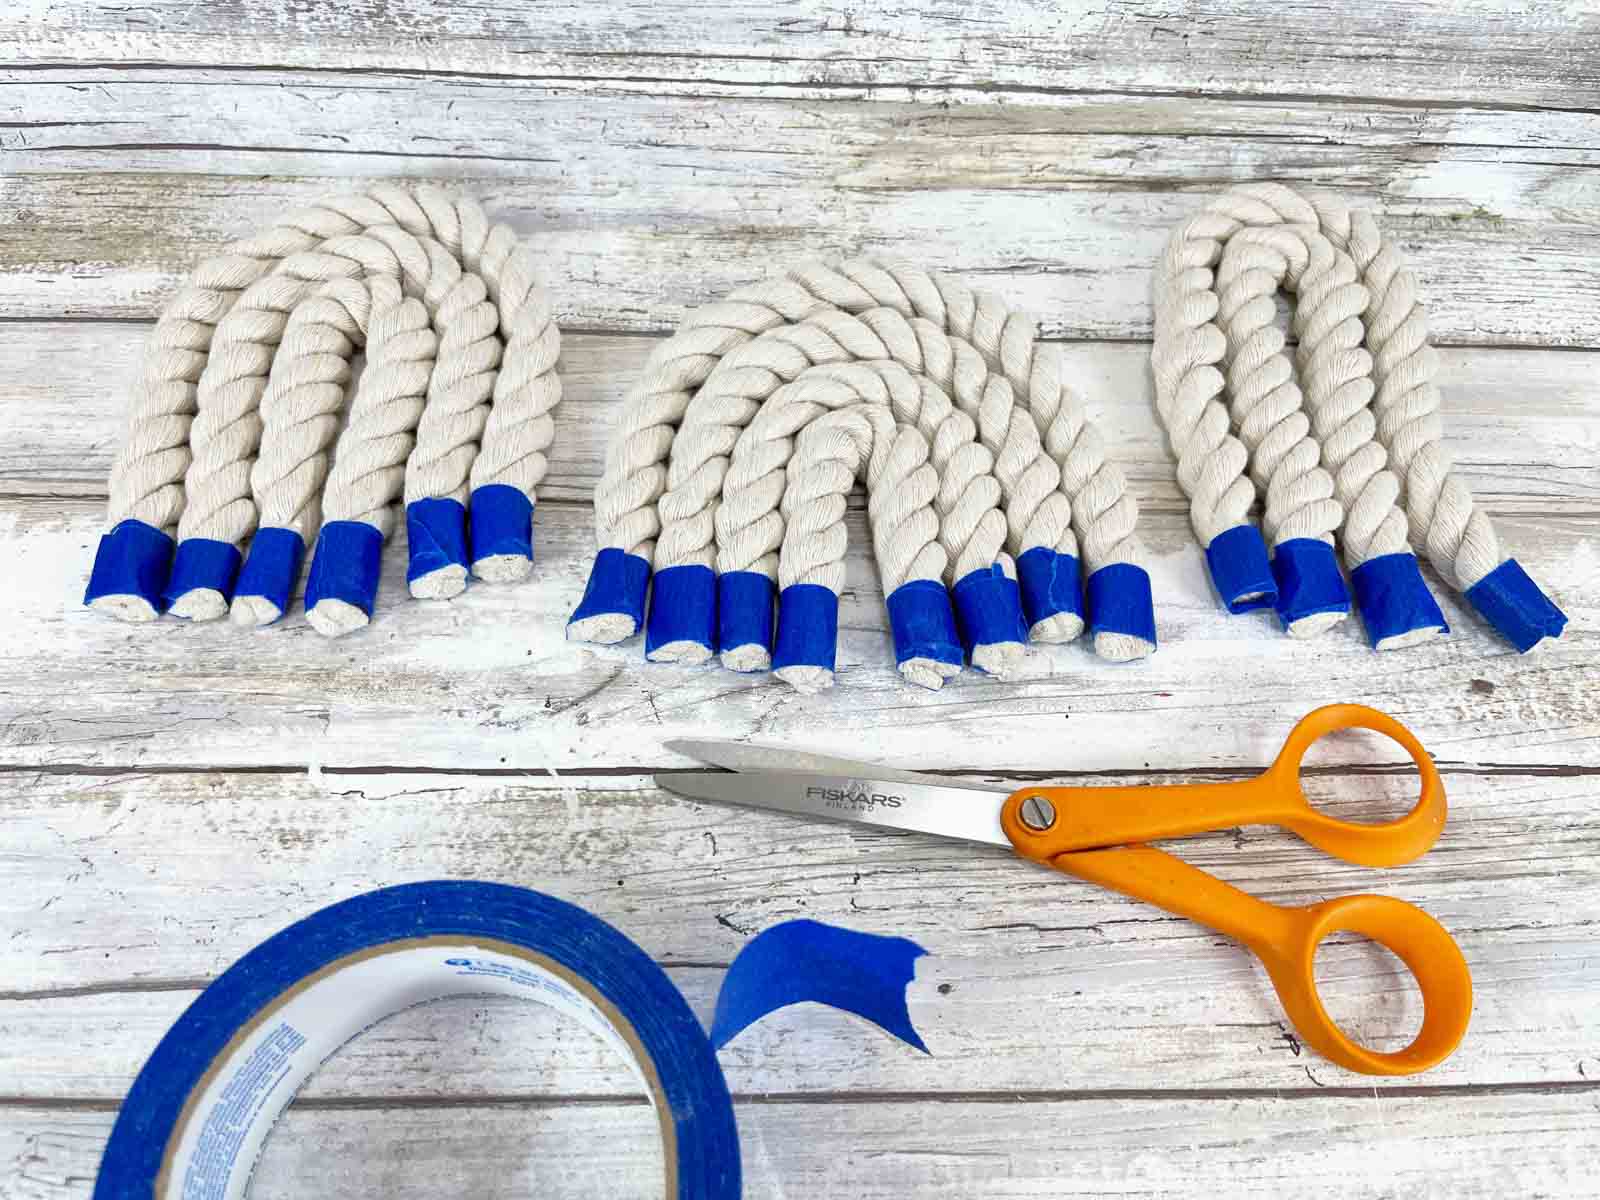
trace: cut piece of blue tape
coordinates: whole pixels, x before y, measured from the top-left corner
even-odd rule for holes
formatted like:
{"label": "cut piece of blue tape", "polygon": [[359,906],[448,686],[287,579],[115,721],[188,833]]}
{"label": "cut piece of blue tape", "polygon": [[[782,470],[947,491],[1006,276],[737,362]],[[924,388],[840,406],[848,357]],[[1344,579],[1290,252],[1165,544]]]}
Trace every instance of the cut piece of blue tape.
{"label": "cut piece of blue tape", "polygon": [[1023,622],[1020,588],[1016,580],[1008,578],[999,564],[972,571],[955,584],[952,593],[960,638],[969,658],[976,647],[1001,644],[1027,642],[1027,628]]}
{"label": "cut piece of blue tape", "polygon": [[657,571],[654,578],[646,630],[646,657],[650,656],[665,645],[686,642],[699,645],[709,652],[716,652],[717,584],[714,572],[705,565],[689,564],[669,567]]}
{"label": "cut piece of blue tape", "polygon": [[1016,568],[1025,619],[1029,628],[1050,617],[1066,613],[1083,618],[1082,588],[1079,560],[1075,556],[1059,552],[1047,547],[1034,547],[1016,558]]}
{"label": "cut piece of blue tape", "polygon": [[1274,606],[1277,600],[1277,591],[1264,539],[1259,529],[1252,525],[1244,524],[1229,529],[1213,538],[1205,552],[1213,584],[1230,613],[1238,614]]}
{"label": "cut piece of blue tape", "polygon": [[643,626],[645,599],[650,580],[651,570],[647,560],[617,548],[605,548],[598,552],[585,587],[584,593],[568,624],[596,617],[617,615],[631,618],[634,634]]}
{"label": "cut piece of blue tape", "polygon": [[1157,643],[1150,575],[1142,567],[1129,563],[1117,563],[1101,567],[1089,576],[1086,589],[1088,616],[1091,634],[1121,634],[1141,639],[1154,647]]}
{"label": "cut piece of blue tape", "polygon": [[310,612],[324,599],[336,599],[353,605],[370,618],[372,614],[380,578],[383,537],[377,529],[363,522],[353,521],[334,521],[323,525],[316,542],[306,588],[305,607]]}
{"label": "cut piece of blue tape", "polygon": [[1410,552],[1398,552],[1370,559],[1352,570],[1351,577],[1356,603],[1371,643],[1375,648],[1386,639],[1425,629],[1448,632],[1448,626],[1437,602],[1423,580],[1417,559]]}
{"label": "cut piece of blue tape", "polygon": [[450,566],[467,567],[466,509],[460,502],[449,498],[429,498],[407,503],[405,511],[408,540],[408,557],[407,584]]}
{"label": "cut piece of blue tape", "polygon": [[639,1069],[660,1118],[669,1195],[682,1200],[737,1200],[741,1193],[739,1144],[732,1103],[714,1049],[676,985],[640,948],[606,922],[566,902],[522,888],[476,882],[429,882],[386,888],[335,904],[285,929],[248,953],[205,989],[164,1036],[128,1091],[105,1148],[93,1194],[96,1200],[216,1200],[242,1194],[267,1131],[315,1068],[340,1045],[385,1016],[426,1001],[459,996],[508,995],[544,1004],[590,1028]]}
{"label": "cut piece of blue tape", "polygon": [[1483,617],[1521,652],[1526,653],[1542,639],[1560,637],[1569,619],[1543,592],[1515,559],[1507,559],[1465,592],[1466,597]]}
{"label": "cut piece of blue tape", "polygon": [[795,584],[783,589],[779,598],[777,632],[772,665],[775,670],[793,666],[810,666],[835,670],[839,604],[837,595],[825,586],[813,584]]}
{"label": "cut piece of blue tape", "polygon": [[205,538],[185,538],[178,543],[164,597],[168,607],[191,591],[205,589],[219,592],[225,602],[231,599],[242,559],[239,549],[231,543]]}
{"label": "cut piece of blue tape", "polygon": [[102,536],[98,544],[84,598],[85,606],[108,596],[133,596],[145,601],[156,614],[165,611],[165,591],[175,547],[174,539],[162,531],[141,521],[126,518]]}
{"label": "cut piece of blue tape", "polygon": [[491,484],[474,489],[469,496],[469,530],[472,562],[476,563],[488,558],[504,556],[534,559],[532,523],[534,504],[521,489],[505,484]]}
{"label": "cut piece of blue tape", "polygon": [[1277,612],[1286,627],[1301,619],[1318,614],[1335,613],[1348,614],[1352,598],[1342,576],[1333,546],[1316,538],[1295,538],[1282,542],[1275,549],[1271,567],[1278,591]]}
{"label": "cut piece of blue tape", "polygon": [[776,583],[759,572],[735,571],[718,576],[716,606],[718,625],[717,644],[723,652],[753,645],[770,652],[773,648]]}
{"label": "cut piece of blue tape", "polygon": [[960,667],[963,663],[963,650],[949,591],[938,581],[922,579],[906,582],[890,593],[886,601],[897,665],[914,658],[941,662]]}
{"label": "cut piece of blue tape", "polygon": [[905,992],[915,975],[915,960],[927,952],[910,939],[862,933],[809,920],[793,920],[765,930],[745,946],[731,963],[718,996],[710,1040],[719,1050],[750,1025],[779,1008],[802,1002],[817,1002],[861,1016],[926,1054],[928,1049],[910,1020]]}
{"label": "cut piece of blue tape", "polygon": [[252,538],[248,552],[238,578],[235,595],[239,597],[261,597],[273,605],[281,617],[288,609],[290,597],[298,577],[305,549],[303,538],[297,531],[286,528],[267,527],[259,529]]}

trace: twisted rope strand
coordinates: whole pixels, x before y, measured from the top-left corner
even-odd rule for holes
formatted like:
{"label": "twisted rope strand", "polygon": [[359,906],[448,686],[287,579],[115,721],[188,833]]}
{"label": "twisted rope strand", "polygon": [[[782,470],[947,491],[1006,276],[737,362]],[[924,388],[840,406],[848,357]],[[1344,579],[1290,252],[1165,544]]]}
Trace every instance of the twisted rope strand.
{"label": "twisted rope strand", "polygon": [[[786,535],[781,506],[797,434],[828,413],[862,403],[887,408],[897,423],[917,429],[939,485],[931,500],[938,519],[937,536],[946,558],[942,581],[948,586],[969,573],[999,563],[1014,578],[1014,567],[1003,551],[1007,531],[991,453],[976,443],[976,426],[929,379],[915,376],[895,362],[879,360],[811,367],[773,392],[738,438],[729,461],[721,502],[715,514],[717,572],[752,571],[777,578],[777,552]],[[997,676],[1015,669],[1022,648],[997,645],[980,648],[975,662]],[[723,649],[723,663],[736,671],[763,669],[769,657],[764,646],[748,645]],[[902,673],[925,686],[937,686],[954,672],[945,664],[915,658],[902,665]],[[671,650],[684,658],[701,647],[678,643],[655,651]],[[906,528],[898,521],[875,528],[880,542],[886,529]],[[896,559],[902,548],[889,542],[883,552]]]}
{"label": "twisted rope strand", "polygon": [[[337,432],[351,374],[351,357],[364,344],[371,311],[371,291],[367,285],[354,279],[337,279],[327,284],[291,314],[261,402],[261,453],[251,470],[251,486],[262,527],[290,529],[307,545],[317,524],[318,500],[328,472],[328,454]],[[230,612],[235,624],[254,626],[269,624],[283,614],[267,596],[238,594],[233,599]]]}
{"label": "twisted rope strand", "polygon": [[936,388],[947,389],[959,408],[973,420],[981,443],[994,457],[994,471],[1006,500],[1010,548],[1015,555],[1037,546],[1075,552],[1069,501],[1058,490],[1060,470],[1044,451],[1033,419],[1017,405],[1009,383],[990,372],[980,353],[922,318],[909,319],[893,309],[874,309],[857,316],[833,309],[801,325],[772,330],[742,345],[717,367],[688,405],[672,447],[669,485],[658,506],[662,526],[655,556],[657,569],[694,563],[712,565],[716,519],[724,490],[728,458],[743,429],[777,389],[815,366],[858,360],[892,360],[914,375],[927,375]]}
{"label": "twisted rope strand", "polygon": [[[1103,443],[1088,419],[1083,399],[1066,383],[1059,348],[1041,345],[1033,317],[1012,308],[992,293],[972,291],[958,279],[894,262],[856,260],[832,267],[817,263],[799,271],[810,289],[844,306],[880,306],[921,318],[974,345],[992,369],[1001,371],[1020,403],[1031,413],[1047,452],[1060,466],[1060,482],[1089,574],[1119,562],[1142,567],[1144,553],[1136,537],[1137,507],[1121,471],[1106,458]],[[1112,661],[1125,661],[1149,655],[1154,645],[1125,634],[1100,630],[1095,637],[1095,652]],[[1071,613],[1060,613],[1036,624],[1029,634],[1035,642],[1061,642],[1075,639],[1083,622]],[[1064,538],[1054,549],[1074,555],[1077,548]]]}
{"label": "twisted rope strand", "polygon": [[1442,441],[1437,354],[1428,342],[1427,322],[1418,282],[1393,242],[1385,238],[1371,214],[1328,203],[1317,210],[1324,233],[1352,258],[1370,297],[1365,309],[1366,343],[1372,353],[1376,392],[1377,432],[1401,476],[1412,539],[1425,549],[1439,574],[1455,588],[1465,591],[1505,561],[1492,525],[1453,469],[1453,462]]}
{"label": "twisted rope strand", "polygon": [[[1299,292],[1298,316],[1307,317],[1320,298],[1308,295],[1303,279],[1312,269],[1310,239],[1330,267],[1335,253],[1321,236],[1294,226],[1258,227],[1243,228],[1229,239],[1216,272],[1217,320],[1226,340],[1224,363],[1233,424],[1250,455],[1250,478],[1266,496],[1262,524],[1268,543],[1275,548],[1286,542],[1310,537],[1330,546],[1346,515],[1343,501],[1360,490],[1360,480],[1347,476],[1335,499],[1335,478],[1321,465],[1328,457],[1311,436],[1312,421],[1304,413],[1304,398],[1285,350],[1286,338],[1277,327],[1275,293],[1281,288]],[[1339,623],[1346,614],[1320,611],[1287,622],[1292,636],[1310,637]],[[1319,391],[1317,412],[1327,411],[1327,397]],[[1344,453],[1328,464],[1335,469],[1349,456]]]}
{"label": "twisted rope strand", "polygon": [[[344,431],[339,438],[335,458],[322,498],[323,522],[354,521],[369,525],[386,541],[396,521],[395,503],[404,486],[404,464],[414,445],[414,432],[422,415],[439,342],[423,301],[403,295],[398,281],[384,276],[367,281],[373,297],[368,332],[367,361]],[[326,636],[337,636],[365,625],[369,619],[361,609],[341,599],[325,598],[306,612],[309,622]]]}
{"label": "twisted rope strand", "polygon": [[[847,537],[843,522],[849,493],[859,472],[866,467],[869,501],[869,518],[885,594],[913,579],[941,580],[948,558],[937,539],[938,519],[930,503],[938,488],[938,476],[929,461],[929,447],[918,431],[908,427],[897,428],[892,414],[882,405],[858,405],[821,414],[799,433],[788,468],[781,512],[785,528],[779,562],[780,587],[815,583],[837,595],[843,586]],[[775,674],[805,694],[831,687],[835,673],[826,667],[796,664],[780,667]],[[936,687],[944,676],[935,674],[928,682]]]}
{"label": "twisted rope strand", "polygon": [[[887,358],[928,377],[973,419],[1005,491],[1013,554],[1036,546],[1077,556],[1072,507],[1060,470],[1039,439],[1058,419],[1063,445],[1076,447],[1085,424],[1080,402],[1052,401],[1035,415],[1006,379],[993,377],[982,353],[920,313],[932,313],[955,329],[974,329],[980,306],[961,288],[941,293],[939,280],[927,273],[857,259],[838,267],[810,264],[691,314],[677,334],[654,353],[643,378],[631,393],[596,496],[597,544],[640,558],[656,569],[713,564],[715,515],[733,445],[764,399],[807,368],[829,362]],[[1119,472],[1107,471],[1098,441],[1089,437],[1077,451],[1073,486],[1087,488],[1094,502],[1084,528],[1101,523],[1095,543],[1107,562],[1134,560],[1138,551],[1130,531],[1136,513]],[[633,634],[637,617],[586,603],[569,625],[569,637],[611,642]],[[1059,365],[1048,356],[1021,355],[1016,334],[1006,335],[1013,368],[1062,392]],[[1064,614],[1038,622],[1034,640],[1067,639],[1082,627],[1076,616]],[[1150,642],[1119,649],[1115,635],[1096,641],[1099,647],[1127,658],[1149,652]]]}

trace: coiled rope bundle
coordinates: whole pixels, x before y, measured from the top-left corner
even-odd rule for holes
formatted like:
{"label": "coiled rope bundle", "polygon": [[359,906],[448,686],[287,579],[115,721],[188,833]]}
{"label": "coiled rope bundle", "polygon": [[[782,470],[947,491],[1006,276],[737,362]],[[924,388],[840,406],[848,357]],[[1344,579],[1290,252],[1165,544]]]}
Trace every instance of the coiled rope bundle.
{"label": "coiled rope bundle", "polygon": [[[1136,504],[1065,378],[1057,348],[1040,343],[1032,319],[947,277],[901,265],[864,259],[804,266],[695,311],[653,355],[629,396],[595,499],[599,553],[568,636],[611,644],[646,631],[646,653],[655,661],[704,662],[721,649],[725,665],[745,671],[770,667],[800,686],[824,686],[832,677],[842,556],[844,494],[858,470],[866,470],[869,514],[901,671],[916,682],[935,687],[962,667],[963,652],[984,669],[1003,676],[1018,667],[1027,642],[1070,642],[1088,625],[1099,654],[1118,661],[1143,657],[1156,647],[1150,584],[1135,531]],[[890,411],[894,432],[880,415],[849,415],[855,407]],[[1080,552],[1087,572],[1087,605],[1080,582]]]}
{"label": "coiled rope bundle", "polygon": [[[502,583],[524,578],[532,567],[532,512],[554,430],[559,339],[547,298],[535,279],[533,254],[507,225],[491,224],[477,202],[430,187],[378,186],[367,194],[329,199],[203,262],[160,317],[150,340],[125,442],[110,478],[109,530],[99,546],[84,602],[126,620],[152,620],[165,610],[199,621],[231,614],[240,625],[268,624],[286,611],[310,534],[319,527],[305,598],[309,621],[330,636],[367,624],[375,601],[382,545],[392,531],[402,495],[409,538],[408,582],[413,596],[437,598],[459,594],[470,574]],[[338,431],[355,352],[364,346],[368,361],[342,433]]]}
{"label": "coiled rope bundle", "polygon": [[[1567,620],[1514,559],[1504,555],[1487,516],[1475,504],[1442,445],[1436,355],[1430,344],[1416,279],[1369,214],[1307,199],[1281,184],[1251,184],[1224,193],[1174,231],[1156,273],[1156,330],[1152,357],[1158,408],[1169,435],[1197,537],[1206,551],[1213,582],[1231,612],[1274,606],[1292,636],[1314,636],[1349,613],[1350,597],[1333,553],[1339,541],[1362,617],[1375,649],[1400,648],[1449,632],[1444,617],[1421,575],[1412,546],[1423,547],[1440,576],[1522,652],[1561,632]],[[1274,293],[1281,288],[1295,295],[1293,363],[1275,323]],[[1247,512],[1260,496],[1263,528],[1253,526]]]}

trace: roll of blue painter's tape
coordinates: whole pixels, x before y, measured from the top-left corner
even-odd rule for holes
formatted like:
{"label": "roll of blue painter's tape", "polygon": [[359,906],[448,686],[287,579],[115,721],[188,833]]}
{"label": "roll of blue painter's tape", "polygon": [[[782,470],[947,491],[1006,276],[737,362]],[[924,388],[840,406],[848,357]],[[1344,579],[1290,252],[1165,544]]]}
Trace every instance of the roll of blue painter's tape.
{"label": "roll of blue painter's tape", "polygon": [[254,1165],[271,1126],[317,1066],[347,1041],[387,1015],[431,1000],[462,996],[509,995],[545,1004],[590,1028],[634,1064],[660,1121],[665,1166],[664,1197],[680,1200],[734,1200],[741,1192],[739,1148],[732,1103],[712,1046],[682,995],[657,964],[623,934],[580,908],[537,892],[504,885],[470,882],[430,882],[382,889],[325,908],[261,943],[204,990],[161,1041],[128,1092],[105,1150],[93,1194],[96,1200],[235,1200],[245,1197]]}

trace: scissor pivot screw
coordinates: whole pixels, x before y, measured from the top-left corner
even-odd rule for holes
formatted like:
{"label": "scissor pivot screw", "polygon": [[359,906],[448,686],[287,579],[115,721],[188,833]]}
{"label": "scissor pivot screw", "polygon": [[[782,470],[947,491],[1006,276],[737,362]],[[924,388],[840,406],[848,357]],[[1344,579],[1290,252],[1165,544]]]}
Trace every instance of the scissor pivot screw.
{"label": "scissor pivot screw", "polygon": [[1036,795],[1025,798],[1019,806],[1018,814],[1022,823],[1031,830],[1041,832],[1049,829],[1056,821],[1056,811],[1051,801],[1041,796]]}

